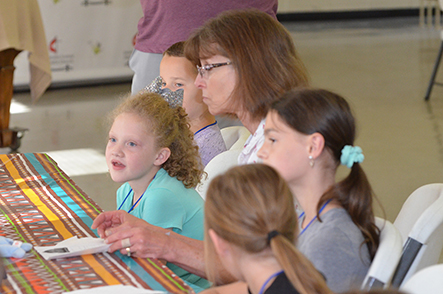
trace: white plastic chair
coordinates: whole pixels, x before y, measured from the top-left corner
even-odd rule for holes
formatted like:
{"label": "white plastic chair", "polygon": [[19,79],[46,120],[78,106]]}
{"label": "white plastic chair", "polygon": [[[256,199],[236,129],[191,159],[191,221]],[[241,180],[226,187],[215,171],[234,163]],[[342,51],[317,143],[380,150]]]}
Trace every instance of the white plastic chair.
{"label": "white plastic chair", "polygon": [[387,288],[390,284],[392,278],[401,256],[402,252],[402,238],[397,228],[389,221],[376,217],[375,220],[377,227],[381,230],[380,237],[380,242],[379,246],[362,285],[361,289],[364,290]]}
{"label": "white plastic chair", "polygon": [[411,277],[415,273],[421,269],[437,263],[443,247],[443,184],[429,184],[421,187],[416,190],[408,197],[394,223],[402,235],[404,243],[402,256],[391,283],[395,287],[399,287]]}
{"label": "white plastic chair", "polygon": [[250,133],[245,126],[230,126],[230,127],[226,127],[221,129],[221,133],[227,149],[229,150],[236,149],[243,149],[244,145],[244,144],[250,135]]}
{"label": "white plastic chair", "polygon": [[217,155],[210,161],[209,161],[204,170],[207,174],[207,177],[203,179],[200,183],[196,188],[196,190],[204,200],[206,198],[206,194],[210,181],[216,176],[228,170],[229,168],[238,164],[238,157],[242,150],[243,149],[232,149],[221,153]]}
{"label": "white plastic chair", "polygon": [[400,289],[403,292],[411,294],[431,294],[443,293],[443,264],[438,264],[431,266],[427,267],[414,274],[410,279],[406,281]]}

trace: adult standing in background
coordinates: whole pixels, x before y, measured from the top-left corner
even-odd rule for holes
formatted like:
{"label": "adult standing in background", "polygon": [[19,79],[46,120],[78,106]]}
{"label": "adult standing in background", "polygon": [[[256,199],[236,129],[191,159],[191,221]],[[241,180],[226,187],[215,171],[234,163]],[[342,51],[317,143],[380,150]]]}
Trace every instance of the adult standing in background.
{"label": "adult standing in background", "polygon": [[196,0],[179,1],[175,0],[140,0],[143,12],[143,16],[138,23],[138,32],[136,38],[135,47],[129,61],[129,66],[134,73],[131,90],[133,94],[141,90],[159,75],[159,67],[163,52],[173,44],[179,41],[185,41],[193,30],[199,27],[207,20],[226,10],[237,9],[256,8],[267,13],[276,19],[278,0],[207,0],[206,1]]}

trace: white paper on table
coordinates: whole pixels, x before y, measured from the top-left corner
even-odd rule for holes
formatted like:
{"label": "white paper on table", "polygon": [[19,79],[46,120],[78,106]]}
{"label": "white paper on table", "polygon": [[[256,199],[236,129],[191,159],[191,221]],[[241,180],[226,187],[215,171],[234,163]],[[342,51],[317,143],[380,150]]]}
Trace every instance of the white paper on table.
{"label": "white paper on table", "polygon": [[82,255],[89,254],[101,253],[107,251],[111,244],[106,244],[103,239],[91,237],[79,238],[76,236],[58,243],[54,246],[34,246],[35,250],[38,252],[47,260],[59,258],[64,258]]}
{"label": "white paper on table", "polygon": [[137,288],[133,286],[123,285],[111,285],[113,286],[108,286],[96,287],[88,289],[85,289],[68,292],[63,292],[66,294],[88,294],[92,293],[97,294],[119,294],[123,293],[128,294],[164,294],[168,292],[152,290]]}

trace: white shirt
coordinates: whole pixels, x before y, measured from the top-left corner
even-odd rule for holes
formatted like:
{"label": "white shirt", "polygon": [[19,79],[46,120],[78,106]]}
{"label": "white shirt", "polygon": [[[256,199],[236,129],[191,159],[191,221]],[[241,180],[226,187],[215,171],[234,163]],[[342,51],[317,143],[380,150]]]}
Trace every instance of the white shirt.
{"label": "white shirt", "polygon": [[239,165],[255,163],[262,163],[262,159],[260,159],[257,155],[258,150],[262,147],[265,139],[264,133],[265,123],[266,119],[263,119],[260,123],[254,134],[249,136],[249,137],[245,143],[244,147],[238,158],[238,163]]}

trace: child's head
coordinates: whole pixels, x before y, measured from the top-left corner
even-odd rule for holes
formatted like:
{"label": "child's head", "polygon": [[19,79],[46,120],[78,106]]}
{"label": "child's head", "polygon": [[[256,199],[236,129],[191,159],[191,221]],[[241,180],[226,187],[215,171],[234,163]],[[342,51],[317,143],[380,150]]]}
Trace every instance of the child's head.
{"label": "child's head", "polygon": [[[320,170],[333,178],[340,163],[347,165],[352,169],[349,175],[343,180],[334,185],[322,195],[318,204],[318,208],[330,199],[334,199],[347,210],[353,221],[360,229],[365,237],[371,256],[375,254],[378,243],[378,230],[375,225],[372,207],[373,192],[360,163],[363,158],[360,147],[353,147],[356,129],[354,117],[346,100],[337,94],[321,89],[306,89],[300,88],[288,92],[278,101],[272,105],[270,111],[267,116],[265,130],[265,143],[258,153],[264,163],[275,167],[289,184],[298,186],[305,185],[304,179],[311,171]],[[342,156],[347,150],[356,151],[346,161]]]}
{"label": "child's head", "polygon": [[[327,289],[323,279],[308,260],[302,256],[294,246],[298,234],[297,217],[295,212],[292,194],[285,181],[272,167],[261,164],[252,164],[233,167],[225,173],[213,179],[209,186],[205,206],[205,254],[208,276],[214,283],[217,279],[211,262],[217,252],[225,266],[236,278],[240,278],[237,271],[236,262],[241,259],[241,255],[245,254],[260,258],[273,258],[277,260],[296,289],[304,293],[326,293],[318,289]],[[228,253],[220,251],[220,241],[229,243],[232,250]]]}
{"label": "child's head", "polygon": [[[342,149],[347,145],[353,145],[355,136],[355,122],[349,106],[345,99],[333,93],[319,89],[298,89],[286,93],[280,100],[272,105],[267,117],[265,131],[266,141],[258,155],[263,158],[264,162],[276,168],[288,182],[295,180],[304,175],[304,171],[309,168],[312,163],[319,167],[335,170],[339,166]],[[292,151],[298,148],[297,155],[288,151],[289,147]],[[294,166],[298,166],[297,170],[301,169],[301,173],[297,175]],[[353,166],[358,167],[358,163]]]}
{"label": "child's head", "polygon": [[165,51],[160,65],[160,75],[163,81],[163,88],[167,88],[173,91],[180,89],[184,89],[183,106],[191,121],[208,111],[207,105],[203,103],[202,95],[202,91],[195,86],[194,82],[197,75],[197,68],[184,55],[184,42],[179,42],[174,44]]}
{"label": "child's head", "polygon": [[185,111],[180,107],[173,108],[158,94],[146,92],[141,92],[135,95],[127,97],[111,114],[112,125],[109,134],[109,138],[106,150],[107,163],[114,181],[123,182],[140,179],[145,180],[142,175],[148,173],[153,169],[163,168],[172,176],[183,182],[186,187],[195,187],[199,182],[203,172],[197,148],[193,140],[193,135],[189,128]]}

